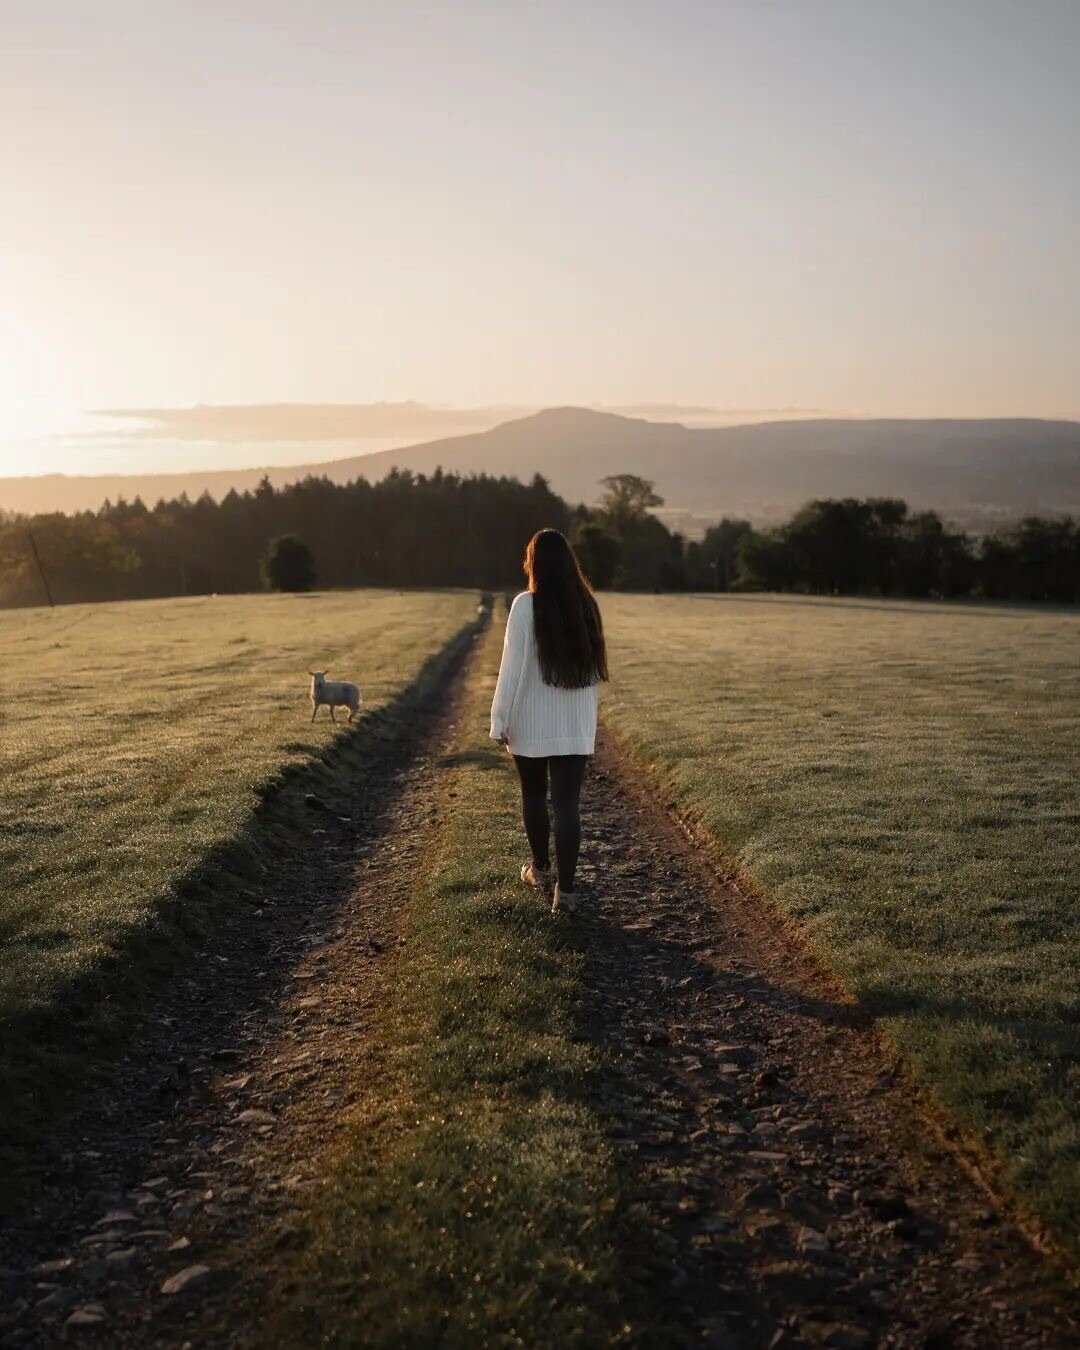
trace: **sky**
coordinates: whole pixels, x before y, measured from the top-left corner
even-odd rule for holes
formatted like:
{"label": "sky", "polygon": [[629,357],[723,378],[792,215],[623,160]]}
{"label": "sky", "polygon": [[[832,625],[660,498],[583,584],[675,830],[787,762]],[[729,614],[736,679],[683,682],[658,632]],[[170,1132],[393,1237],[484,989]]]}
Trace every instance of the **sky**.
{"label": "sky", "polygon": [[[1074,0],[446,0],[228,0],[0,0],[0,473],[99,470],[126,433],[83,439],[89,409],[240,403],[414,401],[454,406],[672,403],[758,409],[804,407],[851,415],[1080,417],[1080,5]],[[202,449],[145,438],[123,452],[145,469],[185,468]]]}

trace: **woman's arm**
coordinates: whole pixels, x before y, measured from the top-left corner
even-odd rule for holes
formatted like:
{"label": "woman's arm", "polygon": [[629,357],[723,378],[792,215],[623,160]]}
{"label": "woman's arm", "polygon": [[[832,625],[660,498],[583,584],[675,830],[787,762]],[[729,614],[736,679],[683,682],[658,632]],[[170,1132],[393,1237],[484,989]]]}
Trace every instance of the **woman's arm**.
{"label": "woman's arm", "polygon": [[501,664],[491,710],[490,737],[498,741],[504,741],[509,737],[511,713],[523,670],[527,638],[527,626],[530,616],[527,592],[515,598],[507,619]]}

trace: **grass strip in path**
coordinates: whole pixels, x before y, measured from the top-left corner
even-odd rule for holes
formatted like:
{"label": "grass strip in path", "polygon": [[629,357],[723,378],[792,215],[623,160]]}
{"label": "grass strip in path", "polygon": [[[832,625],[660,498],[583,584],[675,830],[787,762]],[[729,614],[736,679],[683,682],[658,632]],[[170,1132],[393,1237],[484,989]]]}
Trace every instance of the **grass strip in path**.
{"label": "grass strip in path", "polygon": [[266,1340],[275,1346],[613,1343],[622,1330],[613,1228],[616,1186],[609,1145],[592,1104],[599,1072],[596,1053],[574,1030],[584,959],[576,929],[550,921],[544,901],[515,880],[522,849],[510,760],[487,739],[486,719],[501,645],[502,624],[495,624],[479,652],[456,750],[449,758],[446,803],[431,854],[420,863],[403,946],[388,979],[388,997],[377,1035],[376,1063],[344,1148],[336,1157],[307,1217],[306,1254],[287,1272],[288,1304],[272,1321]]}

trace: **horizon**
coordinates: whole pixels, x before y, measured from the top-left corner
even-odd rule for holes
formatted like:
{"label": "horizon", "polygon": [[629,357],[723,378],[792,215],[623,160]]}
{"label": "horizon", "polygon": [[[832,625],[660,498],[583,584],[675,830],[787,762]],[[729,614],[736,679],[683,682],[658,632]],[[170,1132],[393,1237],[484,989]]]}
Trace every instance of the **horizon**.
{"label": "horizon", "polygon": [[[689,430],[732,430],[755,425],[828,422],[1076,422],[1080,427],[1080,418],[1045,418],[1019,414],[1011,416],[930,418],[871,416],[816,409],[761,409],[681,408],[656,404],[627,407],[557,403],[535,408],[501,409],[438,408],[411,400],[400,404],[306,403],[210,404],[178,409],[95,410],[84,414],[84,419],[108,419],[120,424],[121,430],[70,432],[71,439],[47,433],[0,443],[0,480],[51,478],[134,478],[241,473],[315,466],[422,446],[498,428],[509,423],[555,412],[596,413],[623,419],[684,426]],[[379,435],[372,432],[294,436],[210,437],[182,433],[182,422],[186,414],[309,412],[379,412],[398,408],[447,417],[445,428],[428,434]],[[17,460],[27,455],[27,447],[36,447],[32,465],[14,472],[4,472],[5,455]],[[148,468],[138,462],[147,447],[158,461],[175,457],[180,464],[158,463]],[[66,461],[73,443],[84,464],[71,468]],[[213,462],[199,461],[196,447],[207,447]],[[179,415],[180,427],[169,425],[173,414]],[[144,423],[129,429],[132,420]],[[87,461],[96,450],[99,459]]]}
{"label": "horizon", "polygon": [[[87,409],[68,417],[66,431],[38,429],[26,435],[0,436],[0,479],[52,476],[79,477],[160,475],[238,471],[320,464],[329,458],[354,458],[484,430],[545,411],[570,408],[659,422],[676,421],[691,427],[715,427],[838,415],[818,408],[728,409],[651,404],[620,407],[555,402],[537,407],[446,407],[408,399],[400,402],[290,402],[197,404],[182,408]],[[273,414],[329,411],[358,413],[357,426],[336,436],[284,428],[277,434],[265,426],[247,439],[233,434],[229,413]],[[204,435],[190,432],[192,414],[211,419]],[[405,430],[418,421],[427,423],[426,430]],[[141,462],[148,451],[153,461],[149,468]],[[198,459],[200,454],[211,455],[213,463]],[[29,459],[34,467],[28,470],[19,466]],[[220,424],[216,432],[211,424],[216,415]]]}

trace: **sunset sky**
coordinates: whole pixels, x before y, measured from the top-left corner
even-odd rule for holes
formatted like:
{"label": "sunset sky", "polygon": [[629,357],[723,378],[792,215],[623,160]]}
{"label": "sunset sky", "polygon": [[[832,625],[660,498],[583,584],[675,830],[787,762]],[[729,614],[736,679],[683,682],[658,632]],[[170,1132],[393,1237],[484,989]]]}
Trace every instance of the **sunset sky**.
{"label": "sunset sky", "polygon": [[[87,467],[86,453],[70,440],[39,443],[32,464],[20,457],[18,433],[68,429],[84,409],[222,402],[419,400],[452,406],[672,402],[763,408],[798,406],[851,414],[1080,417],[1080,6],[1075,0],[581,0],[364,3],[360,0],[42,0],[4,6],[0,69],[0,474]],[[193,449],[140,448],[142,468],[183,468]]]}

